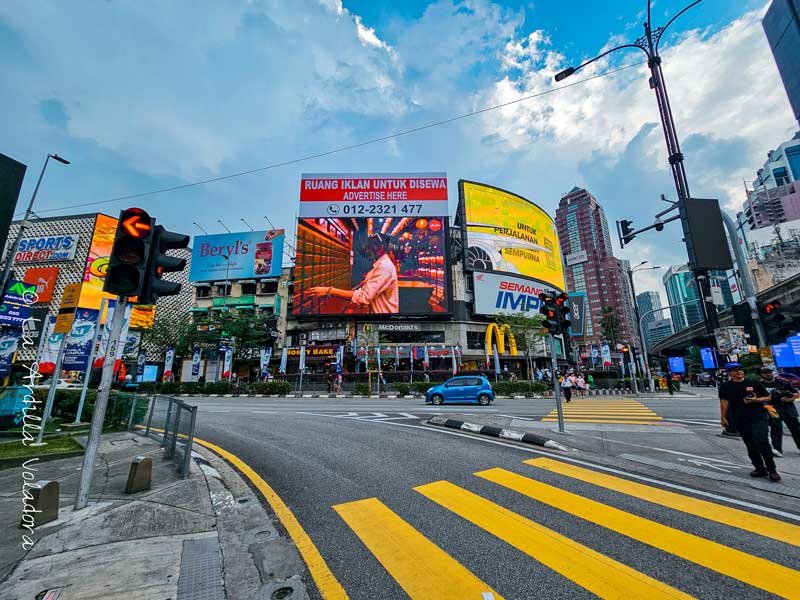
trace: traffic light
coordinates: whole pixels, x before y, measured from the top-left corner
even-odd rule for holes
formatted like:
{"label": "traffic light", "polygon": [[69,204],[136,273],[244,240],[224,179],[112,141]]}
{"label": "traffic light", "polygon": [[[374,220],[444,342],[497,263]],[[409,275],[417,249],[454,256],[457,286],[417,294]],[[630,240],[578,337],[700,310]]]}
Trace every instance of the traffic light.
{"label": "traffic light", "polygon": [[568,319],[571,309],[565,304],[569,297],[566,293],[562,293],[557,296],[553,296],[554,292],[548,293],[543,292],[539,294],[540,302],[540,312],[545,318],[541,325],[553,335],[557,335],[561,333],[565,333],[570,326],[572,322]]}
{"label": "traffic light", "polygon": [[562,293],[556,297],[555,302],[557,308],[558,324],[559,333],[566,333],[571,325],[571,321],[569,317],[571,314],[571,308],[566,303],[569,298],[568,294]]}
{"label": "traffic light", "polygon": [[621,247],[624,247],[628,243],[634,239],[635,235],[633,232],[633,226],[632,228],[633,221],[629,220],[622,220],[617,222],[618,230],[620,242]]}
{"label": "traffic light", "polygon": [[542,325],[549,333],[555,335],[558,333],[559,314],[555,297],[551,294],[543,292],[539,294],[540,304],[539,312],[544,316],[544,319]]}
{"label": "traffic light", "polygon": [[140,296],[146,280],[146,274],[153,232],[153,221],[147,212],[139,208],[130,208],[122,211],[119,218],[114,242],[109,260],[103,290],[108,293],[127,297]]}
{"label": "traffic light", "polygon": [[778,301],[772,301],[764,303],[759,303],[758,306],[767,341],[772,344],[782,342],[788,337],[796,332],[798,325],[795,321],[786,317],[782,311],[782,304]]}
{"label": "traffic light", "polygon": [[181,284],[176,282],[163,281],[161,276],[165,273],[182,271],[186,265],[186,260],[166,255],[166,250],[188,248],[190,237],[186,235],[167,231],[161,224],[154,227],[150,250],[150,257],[146,272],[146,277],[142,292],[139,298],[139,302],[145,304],[154,304],[160,296],[177,295],[181,289]]}

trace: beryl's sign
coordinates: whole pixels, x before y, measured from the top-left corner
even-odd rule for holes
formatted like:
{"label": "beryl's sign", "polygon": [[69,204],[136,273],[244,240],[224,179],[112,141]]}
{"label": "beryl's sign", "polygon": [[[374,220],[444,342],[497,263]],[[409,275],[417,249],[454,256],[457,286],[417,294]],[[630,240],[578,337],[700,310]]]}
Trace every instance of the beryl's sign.
{"label": "beryl's sign", "polygon": [[251,279],[279,277],[281,273],[284,237],[284,229],[263,231],[251,231],[201,236],[194,237],[190,276],[190,281],[212,281],[230,279]]}
{"label": "beryl's sign", "polygon": [[483,315],[520,314],[531,317],[539,314],[540,301],[538,295],[547,289],[543,284],[530,280],[512,276],[480,272],[473,273],[474,281],[474,313]]}
{"label": "beryl's sign", "polygon": [[78,235],[49,235],[21,239],[15,258],[15,262],[20,264],[31,263],[69,261],[75,258],[79,237]]}

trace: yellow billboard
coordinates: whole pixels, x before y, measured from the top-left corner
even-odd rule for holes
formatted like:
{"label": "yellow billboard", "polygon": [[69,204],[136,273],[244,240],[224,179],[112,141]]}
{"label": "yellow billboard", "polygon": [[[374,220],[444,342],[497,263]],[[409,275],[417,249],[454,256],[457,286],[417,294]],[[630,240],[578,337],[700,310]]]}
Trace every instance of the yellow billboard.
{"label": "yellow billboard", "polygon": [[467,268],[471,270],[514,274],[535,279],[560,291],[566,290],[561,252],[557,233],[553,219],[539,207],[527,199],[507,191],[484,184],[463,180],[459,180],[459,193],[467,235]]}
{"label": "yellow billboard", "polygon": [[[102,214],[98,214],[96,220],[84,272],[83,282],[81,287],[79,304],[80,308],[99,309],[103,298],[115,299],[116,296],[103,292],[103,287],[109,260],[114,241],[118,219]],[[151,306],[134,306],[131,315],[130,327],[134,329],[139,328],[152,328],[155,316],[155,308]]]}

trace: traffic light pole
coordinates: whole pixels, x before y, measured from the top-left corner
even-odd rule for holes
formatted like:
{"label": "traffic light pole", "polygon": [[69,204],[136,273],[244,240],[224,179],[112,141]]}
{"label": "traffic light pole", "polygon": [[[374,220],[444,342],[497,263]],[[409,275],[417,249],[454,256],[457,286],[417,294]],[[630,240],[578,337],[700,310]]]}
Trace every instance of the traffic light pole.
{"label": "traffic light pole", "polygon": [[559,433],[565,433],[563,410],[561,399],[561,391],[558,379],[558,369],[555,345],[554,337],[550,332],[548,335],[549,346],[551,357],[551,364],[554,390],[554,394],[556,405],[558,421],[558,429]]}
{"label": "traffic light pole", "polygon": [[74,505],[75,510],[83,509],[88,505],[89,495],[92,483],[97,453],[113,378],[114,365],[128,304],[128,297],[120,296],[117,300],[111,325],[110,333],[103,364],[100,386],[98,390],[82,465],[79,484]]}

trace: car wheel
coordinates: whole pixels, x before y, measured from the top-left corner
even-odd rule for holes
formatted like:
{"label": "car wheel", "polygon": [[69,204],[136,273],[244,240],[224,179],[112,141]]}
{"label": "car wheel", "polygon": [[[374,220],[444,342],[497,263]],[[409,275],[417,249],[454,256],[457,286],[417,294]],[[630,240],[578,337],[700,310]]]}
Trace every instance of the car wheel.
{"label": "car wheel", "polygon": [[432,403],[435,405],[441,405],[443,401],[443,396],[439,394],[434,394],[431,399]]}
{"label": "car wheel", "polygon": [[489,405],[491,401],[490,397],[486,394],[482,394],[478,396],[478,401],[480,405],[485,406]]}

